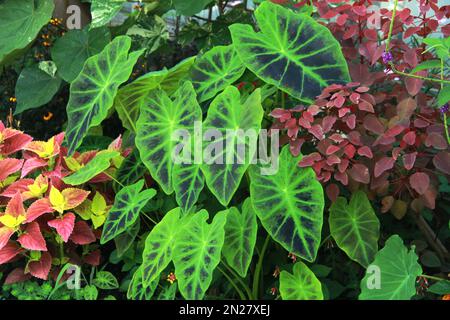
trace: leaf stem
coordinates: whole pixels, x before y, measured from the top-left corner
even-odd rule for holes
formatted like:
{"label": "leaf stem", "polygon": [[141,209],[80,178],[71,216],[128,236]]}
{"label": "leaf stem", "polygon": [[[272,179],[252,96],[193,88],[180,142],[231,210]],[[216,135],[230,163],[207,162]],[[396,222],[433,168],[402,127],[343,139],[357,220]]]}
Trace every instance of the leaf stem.
{"label": "leaf stem", "polygon": [[392,13],[391,21],[390,23],[388,35],[386,45],[386,51],[389,51],[390,49],[391,36],[392,36],[393,29],[396,13],[397,8],[398,4],[398,0],[395,0],[394,3],[394,7]]}
{"label": "leaf stem", "polygon": [[217,267],[218,269],[230,283],[234,288],[240,297],[241,300],[247,300],[245,295],[242,291],[236,284],[230,276],[222,269],[218,266]]}
{"label": "leaf stem", "polygon": [[228,264],[223,261],[222,262],[222,263],[229,272],[233,274],[233,275],[236,279],[239,282],[246,292],[250,300],[254,300],[253,295],[249,287],[241,278]]}
{"label": "leaf stem", "polygon": [[437,277],[424,274],[422,274],[421,277],[426,278],[431,280],[440,281],[448,281],[448,280],[441,278]]}
{"label": "leaf stem", "polygon": [[268,234],[263,245],[262,249],[260,253],[258,262],[256,266],[255,272],[253,280],[253,289],[252,287],[253,294],[253,298],[256,299],[258,298],[259,285],[264,257],[266,251],[269,243],[270,241],[270,235]]}
{"label": "leaf stem", "polygon": [[124,185],[115,178],[109,174],[106,171],[102,173],[104,174],[118,184],[123,188],[125,188],[125,185]]}

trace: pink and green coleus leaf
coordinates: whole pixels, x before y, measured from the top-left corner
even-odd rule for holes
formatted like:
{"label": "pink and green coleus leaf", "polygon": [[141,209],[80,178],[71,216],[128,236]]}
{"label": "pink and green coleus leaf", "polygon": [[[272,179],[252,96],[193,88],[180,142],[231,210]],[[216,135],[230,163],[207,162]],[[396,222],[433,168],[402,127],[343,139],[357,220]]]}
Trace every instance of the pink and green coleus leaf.
{"label": "pink and green coleus leaf", "polygon": [[0,265],[3,264],[10,262],[10,261],[23,251],[23,249],[14,242],[10,241],[1,249],[0,250]]}
{"label": "pink and green coleus leaf", "polygon": [[9,241],[11,237],[14,233],[14,230],[8,227],[4,226],[2,227],[0,227],[0,251],[4,249],[8,244]]}
{"label": "pink and green coleus leaf", "polygon": [[60,192],[56,187],[52,187],[50,190],[49,198],[52,208],[62,214],[66,210],[70,210],[78,206],[85,201],[90,192],[81,189],[73,188],[67,188]]}
{"label": "pink and green coleus leaf", "polygon": [[51,255],[47,252],[43,252],[40,258],[40,260],[36,261],[30,261],[28,265],[28,269],[31,274],[35,277],[43,280],[47,280],[52,264],[52,259]]}
{"label": "pink and green coleus leaf", "polygon": [[47,213],[51,213],[55,211],[56,210],[52,207],[50,202],[48,198],[44,198],[37,200],[30,205],[27,211],[26,216],[26,222],[29,223],[35,220],[41,216]]}
{"label": "pink and green coleus leaf", "polygon": [[17,172],[22,168],[23,164],[23,160],[16,159],[10,158],[5,158],[7,159],[0,160],[0,169],[1,167],[0,176],[0,182],[4,180],[9,176]]}
{"label": "pink and green coleus leaf", "polygon": [[23,234],[18,238],[18,242],[22,245],[22,247],[29,250],[38,251],[47,251],[46,243],[44,238],[42,234],[38,222],[33,222],[28,224]]}
{"label": "pink and green coleus leaf", "polygon": [[57,233],[60,235],[64,242],[67,242],[74,229],[75,221],[75,215],[72,213],[68,213],[63,216],[63,217],[52,220],[48,222],[48,225],[53,228],[56,229]]}

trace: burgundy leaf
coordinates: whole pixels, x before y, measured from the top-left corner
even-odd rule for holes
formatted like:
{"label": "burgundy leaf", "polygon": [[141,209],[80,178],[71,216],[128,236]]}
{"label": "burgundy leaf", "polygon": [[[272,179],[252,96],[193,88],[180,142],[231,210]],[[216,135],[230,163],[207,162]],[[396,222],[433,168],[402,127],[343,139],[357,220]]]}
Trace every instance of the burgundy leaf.
{"label": "burgundy leaf", "polygon": [[361,164],[354,164],[350,170],[349,169],[349,173],[353,180],[366,184],[370,183],[370,176],[368,168],[365,165]]}
{"label": "burgundy leaf", "polygon": [[429,187],[430,181],[429,177],[426,173],[420,172],[416,172],[410,176],[409,180],[411,187],[421,195],[422,195],[426,192]]}
{"label": "burgundy leaf", "polygon": [[393,168],[395,161],[392,157],[384,157],[375,163],[374,174],[375,177],[379,177],[382,173]]}

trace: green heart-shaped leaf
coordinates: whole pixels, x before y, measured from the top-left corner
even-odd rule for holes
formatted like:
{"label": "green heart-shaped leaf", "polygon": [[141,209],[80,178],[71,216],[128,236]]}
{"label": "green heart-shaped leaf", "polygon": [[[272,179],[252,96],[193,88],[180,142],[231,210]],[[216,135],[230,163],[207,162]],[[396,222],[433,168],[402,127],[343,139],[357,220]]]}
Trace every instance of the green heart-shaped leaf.
{"label": "green heart-shaped leaf", "polygon": [[0,5],[0,65],[7,60],[8,56],[17,50],[25,48],[30,42],[34,40],[43,26],[47,24],[52,16],[54,8],[54,4],[53,0],[5,0]]}
{"label": "green heart-shaped leaf", "polygon": [[330,231],[338,246],[353,260],[366,267],[372,262],[378,249],[378,244],[380,224],[378,219],[365,193],[361,191],[358,191],[352,195],[349,205],[344,197],[340,197],[334,202],[330,208],[330,218],[329,216]]}
{"label": "green heart-shaped leaf", "polygon": [[16,83],[15,93],[17,100],[17,105],[15,111],[16,116],[24,111],[36,108],[48,103],[58,91],[62,80],[57,76],[51,76],[39,68],[37,64],[36,65],[23,69]]}
{"label": "green heart-shaped leaf", "polygon": [[117,179],[120,183],[124,185],[128,185],[136,183],[145,173],[147,169],[140,159],[138,150],[136,148],[129,156],[125,158],[120,167],[117,173]]}
{"label": "green heart-shaped leaf", "polygon": [[127,1],[123,0],[91,0],[91,14],[92,18],[91,27],[93,28],[102,26],[110,22],[121,10],[123,5]]}
{"label": "green heart-shaped leaf", "polygon": [[175,208],[166,214],[162,220],[155,226],[147,237],[143,254],[143,261],[142,268],[143,278],[145,283],[150,283],[159,277],[161,272],[165,269],[172,260],[174,247],[177,234],[180,232],[180,226],[181,212],[180,208]]}
{"label": "green heart-shaped leaf", "polygon": [[222,212],[216,214],[211,224],[207,224],[208,216],[208,211],[202,210],[192,216],[184,226],[183,231],[178,234],[173,254],[173,260],[177,277],[180,292],[185,299],[192,300],[199,300],[203,298],[212,281],[213,272],[219,263],[225,234],[224,227],[226,220],[226,213]]}
{"label": "green heart-shaped leaf", "polygon": [[120,234],[124,232],[133,225],[138,218],[140,212],[150,199],[152,199],[156,194],[156,190],[152,189],[148,189],[141,191],[144,185],[144,180],[141,180],[134,184],[125,187],[119,191],[116,195],[113,207],[111,208],[104,225],[101,240],[101,245],[111,240]]}
{"label": "green heart-shaped leaf", "polygon": [[[206,180],[208,187],[223,206],[227,206],[239,186],[241,180],[251,162],[256,151],[256,140],[259,134],[261,127],[261,123],[264,112],[261,103],[261,92],[258,88],[242,105],[239,90],[233,86],[229,86],[220,94],[214,99],[209,108],[207,116],[203,124],[203,128],[204,132],[219,133],[213,142],[204,142],[205,146],[203,164],[201,168]],[[240,137],[239,132],[245,135],[250,135]],[[244,150],[245,154],[237,151]],[[213,147],[219,150],[210,150]]]}
{"label": "green heart-shaped leaf", "polygon": [[269,234],[288,251],[310,262],[315,260],[320,243],[323,220],[324,198],[323,189],[314,172],[311,168],[301,168],[297,166],[302,156],[293,157],[289,150],[289,146],[285,146],[280,153],[278,171],[272,175],[263,175],[260,166],[251,166],[250,171],[251,182],[250,191],[253,206],[262,224]]}
{"label": "green heart-shaped leaf", "polygon": [[245,67],[238,56],[233,46],[229,45],[230,46],[217,46],[210,50],[200,57],[198,57],[192,69],[191,74],[192,81],[198,95],[199,103],[213,98],[216,94],[232,84],[242,76],[245,71]]}
{"label": "green heart-shaped leaf", "polygon": [[149,170],[152,176],[159,184],[166,194],[171,194],[174,190],[173,183],[183,183],[183,181],[173,180],[173,170],[174,162],[172,158],[178,143],[175,135],[180,132],[188,132],[192,138],[194,134],[194,122],[201,122],[202,116],[201,109],[197,102],[195,90],[190,82],[185,82],[177,91],[174,95],[174,100],[172,101],[164,90],[158,89],[153,91],[146,101],[146,106],[141,108],[141,113],[138,120],[137,125],[136,145],[140,152],[141,158],[143,162]]}
{"label": "green heart-shaped leaf", "polygon": [[350,81],[348,67],[340,46],[327,27],[320,24],[308,15],[296,13],[279,5],[274,4],[269,1],[265,1],[254,11],[260,32],[255,32],[251,25],[237,24],[230,26],[233,43],[241,59],[248,69],[264,81],[277,87],[305,103],[311,103],[314,98],[320,94],[323,88],[331,84]]}
{"label": "green heart-shaped leaf", "polygon": [[250,198],[247,198],[244,202],[242,208],[242,213],[240,213],[238,209],[234,207],[227,210],[227,223],[225,227],[225,242],[222,251],[226,261],[241,277],[245,278],[253,256],[254,248],[256,243],[258,226],[255,212],[252,206]]}
{"label": "green heart-shaped leaf", "polygon": [[106,45],[110,42],[111,36],[108,28],[100,28],[90,29],[87,27],[81,30],[70,30],[57,40],[51,50],[51,55],[58,68],[58,74],[66,81],[70,83],[76,78],[81,71],[85,62],[88,58],[101,52]]}
{"label": "green heart-shaped leaf", "polygon": [[422,269],[418,262],[418,257],[414,251],[414,247],[410,250],[404,246],[403,241],[398,235],[392,235],[386,242],[384,247],[376,255],[374,260],[369,266],[364,277],[361,281],[361,293],[358,298],[361,300],[408,300],[416,294],[416,278],[422,274]]}
{"label": "green heart-shaped leaf", "polygon": [[68,123],[67,128],[68,154],[72,155],[81,144],[83,139],[90,128],[98,125],[104,120],[108,113],[108,111],[112,105],[119,86],[128,79],[136,62],[142,51],[135,52],[128,54],[131,44],[131,39],[127,36],[119,36],[106,46],[102,52],[97,55],[88,58],[81,72],[73,82],[70,87],[70,97],[67,107]]}
{"label": "green heart-shaped leaf", "polygon": [[155,292],[159,282],[159,278],[155,279],[152,283],[145,287],[144,285],[142,274],[142,264],[135,272],[129,285],[127,293],[127,298],[131,300],[150,300],[153,296]]}
{"label": "green heart-shaped leaf", "polygon": [[165,91],[169,95],[173,94],[179,87],[179,81],[187,77],[189,71],[195,60],[195,57],[191,57],[184,60],[169,70],[165,69],[158,71],[148,73],[140,77],[134,81],[120,89],[117,94],[114,105],[119,117],[121,120],[124,127],[131,131],[136,132],[135,124],[138,119],[141,107],[144,107],[149,94],[155,89],[159,87]]}
{"label": "green heart-shaped leaf", "polygon": [[283,300],[323,300],[323,296],[321,284],[313,272],[302,262],[297,262],[293,268],[293,274],[283,270],[280,274],[280,293]]}

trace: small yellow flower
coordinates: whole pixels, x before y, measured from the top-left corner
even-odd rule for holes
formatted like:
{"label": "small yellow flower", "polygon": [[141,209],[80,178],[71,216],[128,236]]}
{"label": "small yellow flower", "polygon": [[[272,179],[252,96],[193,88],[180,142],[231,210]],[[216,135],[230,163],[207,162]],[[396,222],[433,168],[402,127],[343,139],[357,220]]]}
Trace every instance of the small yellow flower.
{"label": "small yellow flower", "polygon": [[167,281],[169,281],[172,285],[177,279],[174,273],[172,271],[167,277]]}

